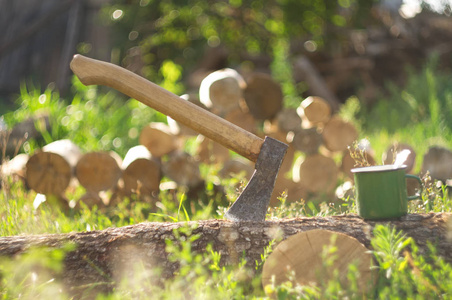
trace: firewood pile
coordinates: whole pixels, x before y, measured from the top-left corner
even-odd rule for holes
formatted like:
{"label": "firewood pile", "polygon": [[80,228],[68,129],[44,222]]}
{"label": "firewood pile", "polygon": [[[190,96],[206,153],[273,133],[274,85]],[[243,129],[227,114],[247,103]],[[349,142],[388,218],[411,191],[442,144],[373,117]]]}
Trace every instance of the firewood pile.
{"label": "firewood pile", "polygon": [[[372,165],[377,164],[372,150],[366,143],[357,143],[359,134],[354,125],[333,112],[331,105],[321,97],[311,96],[303,100],[298,108],[283,107],[283,94],[278,83],[267,74],[256,73],[244,78],[234,69],[223,69],[212,73],[205,77],[200,86],[199,94],[188,94],[181,97],[261,137],[270,136],[288,144],[288,150],[280,171],[271,200],[271,206],[279,205],[279,196],[284,195],[287,202],[318,199],[331,200],[345,196],[352,186],[353,177],[350,170],[358,165]],[[86,194],[80,199],[88,205],[114,204],[120,199],[134,195],[146,201],[156,201],[161,190],[183,187],[189,190],[203,188],[204,180],[201,175],[200,164],[216,165],[219,170],[218,175],[222,178],[243,175],[249,180],[254,170],[252,163],[233,153],[221,145],[200,135],[183,125],[168,117],[167,123],[153,122],[141,129],[138,145],[130,149],[124,158],[113,152],[93,152],[85,153],[76,145],[68,140],[60,140],[47,145],[32,155],[20,154],[2,165],[3,176],[11,175],[23,180],[29,188],[40,194],[57,196],[62,198],[67,188],[79,184],[85,188]],[[452,161],[452,151],[434,146],[425,156],[422,172],[429,172],[432,177],[445,182],[452,177],[451,170],[444,161]],[[416,155],[409,145],[400,144],[390,146],[383,158],[383,163],[388,164],[398,159],[408,166],[407,172],[412,172]],[[188,139],[195,139],[196,153],[189,153],[183,149]],[[103,195],[109,190],[113,195],[107,200]],[[338,187],[338,182],[345,182],[343,186]]]}

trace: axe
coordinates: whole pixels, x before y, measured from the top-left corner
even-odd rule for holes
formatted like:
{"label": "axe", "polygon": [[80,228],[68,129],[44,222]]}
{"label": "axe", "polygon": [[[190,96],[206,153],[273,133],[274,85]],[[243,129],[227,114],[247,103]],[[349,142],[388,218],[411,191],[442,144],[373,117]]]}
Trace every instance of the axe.
{"label": "axe", "polygon": [[81,55],[75,55],[70,63],[70,67],[84,85],[103,85],[113,88],[134,99],[166,115],[243,156],[255,163],[255,171],[244,190],[226,213],[226,218],[233,221],[264,221],[277,175],[288,146],[279,141],[267,136],[264,140],[245,130],[187,101],[132,72],[113,64],[88,58]]}

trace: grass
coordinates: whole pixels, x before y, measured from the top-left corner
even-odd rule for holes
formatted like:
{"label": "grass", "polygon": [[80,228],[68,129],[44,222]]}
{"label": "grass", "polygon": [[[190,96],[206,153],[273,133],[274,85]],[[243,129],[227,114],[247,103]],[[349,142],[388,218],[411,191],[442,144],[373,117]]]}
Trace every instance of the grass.
{"label": "grass", "polygon": [[[325,281],[316,286],[301,286],[288,282],[278,286],[270,285],[262,288],[260,274],[265,259],[277,244],[273,242],[265,250],[261,261],[256,262],[253,268],[242,259],[237,265],[220,266],[221,255],[209,246],[204,253],[192,252],[192,244],[198,237],[194,234],[176,244],[168,239],[166,249],[171,260],[178,261],[181,267],[173,279],[157,283],[160,270],[145,270],[139,260],[129,268],[130,276],[117,282],[113,294],[98,295],[98,299],[147,299],[151,294],[153,299],[268,299],[305,299],[445,299],[452,294],[452,267],[437,255],[434,245],[430,245],[428,253],[420,253],[414,240],[386,225],[374,227],[371,252],[375,258],[378,277],[375,286],[364,296],[355,284],[359,276],[352,265],[349,270],[350,286],[341,286],[338,280]],[[205,194],[190,198],[182,188],[175,194],[162,192],[157,203],[145,203],[133,198],[124,200],[114,207],[101,208],[97,207],[90,208],[82,203],[79,209],[65,212],[50,204],[50,199],[38,206],[34,205],[36,194],[10,178],[2,178],[2,189],[0,195],[0,237],[27,234],[62,233],[119,227],[147,221],[176,222],[214,218],[221,218],[226,208],[239,192],[242,178],[220,179],[217,175],[219,166],[202,165],[201,172],[206,181]],[[56,91],[48,89],[42,94],[36,89],[23,87],[16,110],[5,115],[5,122],[11,125],[45,109],[51,116],[52,130],[44,133],[43,141],[29,141],[23,148],[29,153],[51,141],[67,138],[82,146],[82,151],[113,150],[124,156],[128,148],[138,144],[138,133],[141,127],[151,121],[165,121],[165,117],[135,101],[125,99],[115,93],[92,87],[85,87],[74,78],[72,100],[61,99]],[[363,137],[368,138],[378,158],[394,140],[411,144],[420,156],[432,145],[441,145],[452,148],[452,122],[448,117],[452,111],[452,79],[437,71],[433,60],[421,73],[412,73],[407,85],[402,88],[388,85],[387,93],[372,108],[364,107],[358,99],[352,98],[342,107],[341,115],[357,124]],[[14,259],[0,258],[0,296],[4,299],[24,298],[29,299],[69,299],[63,289],[61,276],[64,253],[72,249],[69,245],[61,249],[34,249]],[[280,207],[269,210],[267,219],[307,216],[328,216],[344,213],[356,213],[356,208],[352,199],[345,199],[341,205],[321,204],[317,206],[310,202],[286,203],[282,194]],[[425,175],[424,179],[424,191],[420,200],[410,201],[409,212],[452,212],[452,204],[446,187],[439,187]],[[80,186],[67,191],[66,196],[69,200],[79,199],[85,192]],[[325,269],[334,258],[334,248],[326,247],[324,255]],[[224,187],[227,199],[217,193],[218,187]],[[190,233],[191,228],[183,228],[174,235]],[[195,145],[189,141],[186,151],[193,151]]]}

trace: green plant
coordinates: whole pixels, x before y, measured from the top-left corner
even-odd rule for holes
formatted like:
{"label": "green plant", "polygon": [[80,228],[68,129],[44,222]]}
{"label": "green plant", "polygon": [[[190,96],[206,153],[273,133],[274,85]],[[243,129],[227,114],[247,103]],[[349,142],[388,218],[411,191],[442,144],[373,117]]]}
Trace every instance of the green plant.
{"label": "green plant", "polygon": [[412,238],[407,237],[401,232],[387,226],[377,225],[374,230],[374,237],[371,242],[373,249],[373,253],[378,263],[380,276],[375,291],[376,298],[383,299],[442,299],[448,296],[452,290],[452,266],[444,261],[444,259],[438,256],[433,245],[429,245],[429,253],[420,254],[415,242]]}

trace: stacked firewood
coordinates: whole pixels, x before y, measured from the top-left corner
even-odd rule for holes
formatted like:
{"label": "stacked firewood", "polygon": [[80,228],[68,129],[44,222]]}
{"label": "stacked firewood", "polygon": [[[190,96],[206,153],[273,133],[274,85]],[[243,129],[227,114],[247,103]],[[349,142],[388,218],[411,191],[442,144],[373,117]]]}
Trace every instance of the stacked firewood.
{"label": "stacked firewood", "polygon": [[[312,96],[304,99],[297,108],[283,108],[283,94],[280,86],[269,74],[255,73],[244,78],[232,68],[212,72],[201,82],[199,94],[182,95],[181,98],[205,109],[261,137],[268,136],[275,138],[289,145],[277,179],[270,205],[277,206],[282,195],[289,203],[306,199],[334,200],[338,191],[343,191],[352,186],[353,177],[350,170],[358,165],[374,165],[376,161],[372,150],[367,143],[357,142],[359,133],[353,124],[334,114],[329,102],[320,97]],[[63,196],[68,187],[77,183],[85,187],[86,193],[80,200],[89,205],[113,204],[124,197],[135,196],[146,201],[155,201],[162,189],[173,189],[182,187],[186,189],[203,189],[205,183],[200,171],[200,164],[216,165],[220,178],[243,175],[248,180],[255,169],[252,163],[168,117],[167,124],[154,122],[142,128],[139,138],[139,145],[130,149],[123,159],[113,152],[91,152],[83,154],[79,147],[68,140],[57,141],[47,145],[32,155],[21,154],[2,166],[2,175],[13,175],[24,180],[29,188],[41,194]],[[452,151],[440,148],[432,148],[425,156],[422,172],[430,172],[433,178],[445,181],[452,177],[444,161],[452,158]],[[415,161],[415,153],[409,145],[392,145],[384,155],[383,163],[394,163],[396,153],[404,153],[403,163],[408,165],[408,172],[412,171]],[[187,152],[184,147],[189,139],[196,147],[196,151]],[[346,183],[337,190],[339,181]],[[105,197],[106,191],[110,191],[112,195]]]}

